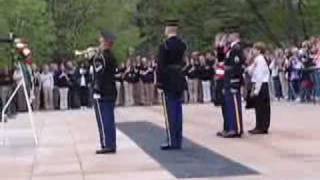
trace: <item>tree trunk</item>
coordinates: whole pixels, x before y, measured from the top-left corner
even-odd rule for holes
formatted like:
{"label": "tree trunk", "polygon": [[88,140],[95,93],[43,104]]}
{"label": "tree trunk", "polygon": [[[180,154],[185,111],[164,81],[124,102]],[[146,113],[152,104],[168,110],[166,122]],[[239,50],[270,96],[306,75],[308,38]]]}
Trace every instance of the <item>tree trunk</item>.
{"label": "tree trunk", "polygon": [[304,11],[304,2],[303,0],[299,0],[298,8],[300,17],[301,18],[302,30],[304,34],[304,39],[308,39],[309,37],[309,35],[307,27],[305,15],[303,9]]}
{"label": "tree trunk", "polygon": [[[299,13],[300,6],[299,8],[301,0],[295,2],[291,0],[286,0],[286,4],[288,12],[288,18],[287,16],[288,22],[288,34],[292,41],[294,44],[299,45],[301,36],[299,35],[303,32],[302,31],[306,34],[306,28],[304,20],[302,21],[304,22],[300,23],[299,20],[298,16],[300,12]],[[305,38],[305,37],[306,36],[302,37]]]}
{"label": "tree trunk", "polygon": [[282,47],[282,45],[277,37],[272,31],[267,21],[261,13],[259,12],[257,4],[252,0],[246,0],[252,12],[258,19],[261,24],[265,30],[268,37],[276,46],[281,47]]}

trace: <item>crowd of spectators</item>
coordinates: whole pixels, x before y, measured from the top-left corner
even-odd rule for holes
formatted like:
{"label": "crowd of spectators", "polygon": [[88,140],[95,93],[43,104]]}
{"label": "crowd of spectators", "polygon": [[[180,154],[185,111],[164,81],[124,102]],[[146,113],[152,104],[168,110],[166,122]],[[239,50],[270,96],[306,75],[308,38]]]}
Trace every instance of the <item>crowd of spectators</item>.
{"label": "crowd of spectators", "polygon": [[[272,99],[279,101],[284,100],[298,102],[320,102],[320,38],[312,38],[303,42],[298,46],[282,49],[269,49],[265,54],[269,67],[271,75],[270,82],[271,85],[270,90]],[[34,64],[32,66],[33,81],[30,93],[32,101],[32,108],[35,110],[61,110],[85,108],[89,108],[93,105],[91,93],[92,70],[88,64],[83,62],[76,65],[74,61],[67,61],[59,64],[55,63],[45,64],[40,67]],[[156,87],[156,56],[136,56],[130,58],[125,62],[119,64],[116,74],[116,85],[118,92],[117,106],[147,106],[161,104],[160,95]],[[185,103],[211,103],[215,97],[215,83],[214,79],[222,65],[217,61],[219,54],[216,49],[211,52],[206,52],[194,51],[185,56],[185,65],[183,69],[187,80],[188,85],[183,99]],[[18,68],[11,70],[7,67],[0,70],[0,98],[2,105],[7,101],[14,88],[22,78],[21,73]],[[27,110],[23,89],[19,89],[17,95],[9,109],[8,114],[14,114],[14,112],[22,112]],[[253,60],[251,53],[251,47],[245,47],[244,50],[246,58],[246,66],[250,66]],[[244,71],[244,84],[246,84],[246,71]]]}

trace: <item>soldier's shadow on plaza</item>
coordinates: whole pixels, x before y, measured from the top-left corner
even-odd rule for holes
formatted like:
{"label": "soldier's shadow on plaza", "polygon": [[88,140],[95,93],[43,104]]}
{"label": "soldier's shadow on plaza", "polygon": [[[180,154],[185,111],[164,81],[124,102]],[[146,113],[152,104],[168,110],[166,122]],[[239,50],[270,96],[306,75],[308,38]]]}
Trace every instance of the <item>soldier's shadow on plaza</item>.
{"label": "soldier's shadow on plaza", "polygon": [[220,177],[235,176],[254,175],[258,175],[259,172],[227,158],[186,138],[183,141],[183,149],[180,151],[161,151],[159,147],[165,135],[164,129],[152,123],[145,121],[139,121],[137,122],[128,122],[118,123],[118,127],[122,132],[128,136],[143,150],[160,164],[164,168],[177,178],[197,178]]}

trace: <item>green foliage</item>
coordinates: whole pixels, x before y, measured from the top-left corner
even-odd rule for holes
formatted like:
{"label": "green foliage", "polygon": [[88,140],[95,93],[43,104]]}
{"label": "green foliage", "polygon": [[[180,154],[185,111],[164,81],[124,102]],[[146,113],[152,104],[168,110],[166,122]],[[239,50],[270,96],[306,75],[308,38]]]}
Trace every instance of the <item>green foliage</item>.
{"label": "green foliage", "polygon": [[[320,1],[314,0],[201,0],[197,1],[191,0],[164,0],[160,2],[156,0],[141,0],[137,7],[137,15],[142,37],[146,40],[145,43],[149,43],[149,47],[157,41],[159,42],[159,38],[155,40],[155,33],[161,32],[161,26],[159,26],[159,21],[171,16],[180,19],[181,25],[182,33],[191,49],[210,49],[213,38],[217,32],[219,32],[230,29],[235,29],[241,32],[244,38],[253,41],[260,40],[269,42],[277,46],[287,45],[299,42],[311,35],[319,34]],[[142,44],[143,49],[146,45]]]}
{"label": "green foliage", "polygon": [[99,32],[103,29],[115,32],[118,38],[115,49],[116,56],[121,61],[126,58],[129,47],[136,46],[138,40],[139,42],[137,28],[131,24],[132,16],[135,10],[134,7],[134,0],[123,0],[119,1],[109,0],[79,0],[75,1],[53,0],[49,0],[48,3],[49,7],[49,11],[53,20],[55,23],[55,33],[57,37],[56,47],[55,52],[56,58],[62,59],[63,58],[72,56],[74,49],[83,49],[91,45],[97,45],[97,41],[99,36]]}
{"label": "green foliage", "polygon": [[[11,30],[20,36],[25,37],[29,40],[35,55],[35,61],[42,63],[54,60],[59,60],[73,58],[74,49],[84,49],[92,45],[97,45],[98,36],[101,29],[107,29],[114,32],[117,36],[115,51],[116,56],[119,61],[123,61],[129,56],[129,49],[135,49],[137,53],[145,53],[156,52],[159,44],[163,39],[163,23],[165,19],[178,18],[181,22],[181,34],[187,43],[190,50],[208,50],[212,48],[212,42],[216,33],[231,29],[236,29],[241,32],[244,38],[253,41],[260,40],[270,42],[277,46],[283,46],[298,42],[310,36],[319,34],[320,28],[320,1],[316,0],[9,0],[0,0],[0,36],[5,36]],[[9,62],[10,53],[7,45],[0,45],[0,66]]]}
{"label": "green foliage", "polygon": [[162,34],[163,28],[163,22],[168,18],[176,18],[180,20],[181,32],[182,35],[187,42],[190,49],[210,49],[212,45],[212,42],[216,33],[223,31],[225,29],[233,27],[238,27],[249,23],[251,19],[250,17],[242,13],[245,8],[245,4],[241,3],[241,0],[203,0],[199,1],[189,0],[165,0],[161,1],[153,0],[142,0],[137,6],[137,12],[136,16],[138,20],[137,24],[141,31],[141,35],[145,41],[142,45],[142,48],[154,48],[154,44],[158,44],[160,42],[160,38],[159,34]]}
{"label": "green foliage", "polygon": [[[0,0],[0,35],[4,36],[8,34],[11,30],[20,36],[28,39],[33,49],[36,61],[43,63],[54,60],[61,61],[61,60],[73,58],[73,53],[75,49],[83,49],[91,45],[97,45],[100,29],[106,29],[115,32],[118,38],[115,49],[116,56],[120,61],[126,59],[129,47],[135,47],[140,42],[138,29],[133,24],[133,17],[135,10],[136,0],[121,0],[117,1],[111,0],[24,0]],[[1,45],[0,52],[0,60],[9,58],[4,45]]]}
{"label": "green foliage", "polygon": [[[46,4],[44,1],[34,0],[27,0],[29,1],[21,0],[9,0],[11,1],[4,0],[0,0],[0,20],[1,24],[0,33],[2,35],[7,35],[11,31],[15,32],[17,35],[25,37],[28,41],[32,42],[31,46],[34,51],[35,58],[34,56],[35,61],[46,61],[45,57],[46,58],[53,54],[50,48],[48,48],[53,41],[54,42],[55,38],[52,34],[52,21],[49,21],[48,15],[46,12]],[[9,58],[7,52],[6,55],[0,55],[1,60]]]}

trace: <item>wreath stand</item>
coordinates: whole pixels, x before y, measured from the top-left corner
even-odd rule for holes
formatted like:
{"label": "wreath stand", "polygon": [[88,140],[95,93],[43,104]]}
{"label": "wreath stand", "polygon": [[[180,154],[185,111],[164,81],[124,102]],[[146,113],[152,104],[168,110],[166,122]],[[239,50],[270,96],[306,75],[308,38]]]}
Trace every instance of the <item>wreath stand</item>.
{"label": "wreath stand", "polygon": [[22,78],[13,92],[4,106],[3,106],[1,114],[1,125],[2,145],[5,146],[6,146],[8,140],[7,137],[7,118],[5,113],[9,106],[12,102],[17,93],[20,88],[23,88],[24,93],[26,102],[27,104],[29,119],[31,126],[32,131],[35,145],[38,145],[38,139],[35,127],[35,125],[32,111],[31,102],[28,93],[25,80],[25,75],[22,68],[21,62],[19,62],[18,66],[22,75]]}

